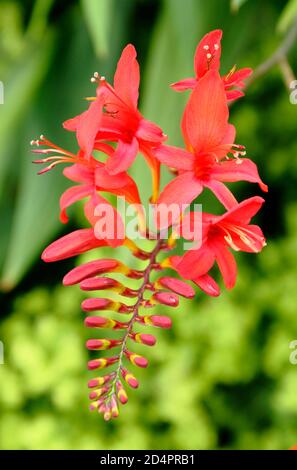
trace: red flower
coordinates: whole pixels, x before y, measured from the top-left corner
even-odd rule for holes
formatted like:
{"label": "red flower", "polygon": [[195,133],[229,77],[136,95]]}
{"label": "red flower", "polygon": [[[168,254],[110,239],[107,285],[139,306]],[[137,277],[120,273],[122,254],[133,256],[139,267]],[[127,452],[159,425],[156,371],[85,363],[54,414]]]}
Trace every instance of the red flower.
{"label": "red flower", "polygon": [[151,167],[155,181],[155,197],[159,183],[159,162],[152,156],[152,149],[164,141],[167,137],[157,125],[143,118],[137,107],[140,75],[139,74],[139,65],[136,59],[135,47],[130,44],[125,47],[118,63],[114,78],[114,86],[110,85],[105,78],[95,74],[92,81],[98,82],[97,96],[91,104],[88,110],[72,119],[64,122],[64,127],[71,131],[76,131],[78,143],[89,159],[93,149],[102,142],[107,141],[117,142],[116,150],[109,157],[106,163],[106,170],[113,175],[127,170],[133,162],[138,152],[142,152]]}
{"label": "red flower", "polygon": [[[207,273],[205,274],[196,276],[196,277],[191,278],[191,281],[195,283],[198,287],[208,295],[216,297],[220,295],[220,289],[218,285],[214,279],[208,274]],[[181,256],[171,256],[167,261],[168,265],[179,273],[178,266],[184,258]]]}
{"label": "red flower", "polygon": [[[236,251],[252,252],[259,253],[265,245],[265,238],[260,228],[256,225],[250,225],[250,220],[260,209],[264,201],[262,198],[256,196],[242,202],[221,216],[217,216],[204,213],[202,215],[203,232],[201,248],[195,249],[191,249],[183,256],[176,266],[176,269],[183,278],[197,281],[201,276],[205,276],[216,262],[220,270],[227,288],[232,288],[235,284],[237,272],[236,262],[233,255],[229,249],[231,248]],[[182,223],[184,236],[186,236],[185,232],[193,223],[197,213],[193,212],[186,215]]]}
{"label": "red flower", "polygon": [[[227,209],[238,203],[231,192],[223,183],[228,182],[243,181],[257,182],[263,191],[267,191],[267,186],[260,180],[256,165],[249,159],[237,157],[243,153],[243,147],[233,144],[235,135],[235,128],[228,123],[229,112],[222,82],[217,71],[209,71],[199,82],[191,95],[183,116],[182,129],[184,137],[188,150],[183,150],[176,147],[162,145],[153,153],[161,162],[179,171],[179,175],[168,184],[160,195],[158,203],[167,205],[174,204],[185,205],[191,203],[202,191],[204,186],[209,188]],[[229,160],[228,153],[235,157]]]}
{"label": "red flower", "polygon": [[[222,30],[214,30],[204,36],[196,48],[194,59],[194,64],[195,78],[188,78],[175,83],[170,86],[177,91],[183,91],[189,89],[194,89],[201,78],[210,70],[214,70],[219,71],[220,67],[221,46]],[[226,92],[227,99],[232,100],[236,99],[244,95],[244,93],[238,89],[234,89],[234,87],[241,89],[245,86],[243,80],[250,76],[253,70],[249,68],[244,68],[237,71],[235,65],[229,73],[222,77],[222,79]]]}
{"label": "red flower", "polygon": [[[66,211],[71,205],[80,200],[88,198],[84,208],[85,215],[90,224],[94,227],[100,217],[95,215],[95,209],[99,206],[105,206],[111,218],[110,225],[114,235],[107,238],[105,244],[115,247],[124,243],[124,228],[122,220],[114,207],[105,198],[100,195],[100,191],[109,192],[116,195],[125,197],[128,203],[133,204],[140,205],[141,203],[137,186],[133,179],[125,172],[113,176],[108,173],[103,163],[99,162],[91,156],[87,161],[84,157],[84,153],[81,151],[76,155],[66,151],[41,136],[40,140],[31,142],[37,145],[49,145],[48,149],[35,149],[34,153],[48,154],[54,152],[59,154],[39,160],[35,160],[35,163],[50,163],[50,165],[38,173],[43,173],[51,169],[59,163],[72,163],[72,165],[64,169],[63,174],[69,179],[79,184],[68,188],[62,195],[60,199],[60,220],[64,223],[68,223],[68,217]],[[115,151],[112,147],[105,145],[104,150],[111,155]],[[96,234],[101,242],[105,234],[100,235],[97,229]],[[91,242],[96,244],[95,234],[94,233]],[[78,232],[79,238],[81,234]],[[79,240],[75,240],[78,244]]]}

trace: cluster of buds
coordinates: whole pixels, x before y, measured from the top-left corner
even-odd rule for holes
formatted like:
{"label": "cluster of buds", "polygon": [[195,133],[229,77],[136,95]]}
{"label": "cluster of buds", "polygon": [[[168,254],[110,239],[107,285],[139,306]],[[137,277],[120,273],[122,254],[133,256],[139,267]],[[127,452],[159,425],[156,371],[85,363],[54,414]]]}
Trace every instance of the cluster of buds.
{"label": "cluster of buds", "polygon": [[[87,339],[86,346],[90,353],[106,351],[88,362],[88,369],[92,371],[109,369],[89,381],[90,410],[97,410],[107,421],[119,415],[119,405],[127,403],[126,385],[137,390],[139,383],[133,372],[133,366],[145,368],[149,365],[146,357],[134,351],[136,344],[153,347],[157,338],[145,329],[153,327],[167,329],[171,327],[172,319],[153,310],[159,306],[178,308],[180,296],[191,299],[195,296],[195,290],[189,281],[209,295],[214,297],[220,294],[219,285],[210,273],[216,262],[227,288],[233,288],[236,278],[236,263],[232,251],[260,252],[266,242],[260,228],[249,223],[265,201],[258,195],[239,203],[225,183],[243,181],[257,183],[264,192],[267,188],[260,178],[256,165],[245,156],[245,147],[235,143],[235,128],[229,121],[228,102],[243,96],[244,80],[250,75],[251,69],[232,70],[225,75],[220,75],[221,31],[215,30],[206,35],[197,46],[194,60],[195,78],[188,78],[172,85],[176,91],[192,90],[180,122],[185,144],[184,148],[170,146],[165,143],[167,136],[158,125],[144,118],[138,108],[138,94],[140,75],[135,48],[129,44],[122,52],[112,84],[96,72],[90,80],[97,86],[95,96],[88,98],[88,108],[81,114],[64,122],[64,128],[75,133],[78,151],[73,153],[61,148],[42,136],[31,144],[37,147],[32,151],[44,157],[34,161],[46,165],[39,173],[45,173],[61,163],[68,164],[63,171],[66,178],[75,183],[64,192],[60,199],[60,218],[62,223],[68,223],[68,208],[78,201],[84,200],[84,212],[88,227],[71,232],[55,241],[44,250],[41,258],[46,262],[52,262],[80,255],[85,252],[107,246],[115,248],[122,246],[146,265],[143,269],[133,269],[115,258],[96,259],[75,267],[62,279],[65,286],[78,285],[83,292],[98,292],[97,297],[86,298],[80,306],[86,314],[85,326],[99,336]],[[153,234],[148,230],[137,184],[128,172],[138,154],[142,155],[151,173],[152,191],[151,201],[156,206],[156,229]],[[121,197],[134,207],[141,236],[154,241],[152,251],[144,251],[127,234],[121,215],[101,193],[108,193]],[[226,210],[221,216],[207,213],[183,212],[166,220],[157,215],[173,204],[179,207],[189,206],[206,188],[211,190]],[[176,230],[181,228],[185,240],[195,242],[190,229],[199,214],[202,222],[201,243],[178,255],[171,251],[175,249]],[[160,168],[163,163],[175,174],[172,180],[160,193]],[[111,215],[107,222],[110,232],[105,230],[100,210],[103,206]],[[163,234],[165,229],[172,232],[165,241]],[[138,286],[131,288],[126,280],[132,280]],[[163,273],[169,269],[174,270],[173,274]]]}

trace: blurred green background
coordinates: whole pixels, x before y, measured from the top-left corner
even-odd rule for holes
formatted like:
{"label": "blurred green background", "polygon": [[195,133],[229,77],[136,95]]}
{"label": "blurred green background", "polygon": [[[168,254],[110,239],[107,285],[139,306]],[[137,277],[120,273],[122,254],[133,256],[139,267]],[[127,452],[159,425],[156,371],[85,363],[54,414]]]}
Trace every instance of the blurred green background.
{"label": "blurred green background", "polygon": [[[151,364],[147,371],[139,373],[141,388],[131,392],[129,402],[116,422],[108,423],[88,411],[86,382],[90,375],[86,370],[85,332],[79,304],[82,295],[77,288],[62,288],[60,279],[78,260],[46,265],[39,260],[42,249],[51,241],[81,224],[79,208],[72,212],[70,226],[62,228],[58,218],[58,198],[67,184],[57,170],[38,178],[31,160],[29,141],[42,133],[62,146],[75,149],[73,136],[62,129],[62,121],[82,111],[86,105],[82,98],[91,95],[94,89],[89,80],[95,70],[111,78],[121,50],[129,41],[136,45],[142,72],[141,108],[146,116],[161,125],[173,144],[181,144],[179,121],[186,96],[169,90],[168,84],[191,75],[194,48],[204,33],[218,27],[224,30],[222,68],[226,73],[233,64],[255,67],[270,56],[286,35],[297,9],[296,0],[231,1],[227,0],[69,0],[61,2],[52,0],[22,1],[0,1],[0,80],[4,83],[5,101],[0,107],[0,215],[1,219],[0,260],[1,311],[0,336],[5,348],[5,364],[0,366],[0,448],[5,449],[285,449],[297,443],[297,367],[289,362],[289,343],[297,338],[297,140],[297,106],[291,104],[278,66],[249,86],[245,98],[232,105],[231,120],[238,128],[237,142],[247,146],[248,155],[258,163],[261,175],[270,188],[265,207],[258,219],[268,239],[268,247],[258,256],[240,254],[238,284],[232,292],[223,291],[220,298],[212,299],[199,292],[195,301],[183,301],[174,315],[173,331],[158,332],[158,346],[146,352]],[[239,199],[260,193],[256,185],[238,184],[233,186]],[[143,159],[139,159],[133,172],[148,196],[151,188],[145,184]],[[289,60],[293,70],[297,68],[297,44],[291,49]],[[215,205],[207,195],[203,200],[210,212]]]}

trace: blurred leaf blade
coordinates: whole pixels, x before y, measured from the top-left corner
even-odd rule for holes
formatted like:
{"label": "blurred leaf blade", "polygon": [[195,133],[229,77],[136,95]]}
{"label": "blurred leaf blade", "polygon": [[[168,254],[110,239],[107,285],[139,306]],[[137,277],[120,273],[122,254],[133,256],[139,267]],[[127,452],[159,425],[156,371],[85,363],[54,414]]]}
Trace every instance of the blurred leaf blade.
{"label": "blurred leaf blade", "polygon": [[108,38],[110,27],[112,12],[112,0],[81,0],[81,6],[93,46],[95,52],[98,57],[103,57],[107,56],[109,49],[108,42]]}
{"label": "blurred leaf blade", "polygon": [[279,18],[277,25],[277,30],[281,33],[285,33],[291,25],[294,20],[297,16],[297,0],[289,0],[285,7],[284,8]]}
{"label": "blurred leaf blade", "polygon": [[[15,129],[20,121],[47,71],[49,66],[54,43],[54,32],[50,31],[40,46],[34,51],[28,48],[14,67],[4,85],[4,102],[0,108],[0,144],[1,152],[4,152]],[[7,165],[9,165],[8,159],[4,157],[0,159],[0,194],[3,190],[3,181],[5,177]]]}

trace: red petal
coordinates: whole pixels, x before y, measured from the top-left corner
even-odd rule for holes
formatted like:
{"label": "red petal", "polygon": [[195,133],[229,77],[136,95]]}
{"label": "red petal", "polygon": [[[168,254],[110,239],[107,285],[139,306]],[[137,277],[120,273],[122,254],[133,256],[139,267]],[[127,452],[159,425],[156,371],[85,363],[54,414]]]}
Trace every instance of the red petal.
{"label": "red petal", "polygon": [[226,91],[226,97],[228,101],[233,101],[240,98],[244,96],[244,93],[242,91],[238,90],[230,90]]}
{"label": "red petal", "polygon": [[138,93],[140,77],[139,69],[139,65],[136,59],[137,54],[135,49],[132,44],[128,44],[124,49],[118,62],[117,67],[114,78],[114,87],[118,95],[130,106],[136,108],[138,100]]}
{"label": "red petal", "polygon": [[158,147],[153,151],[156,158],[161,162],[169,167],[174,168],[180,170],[192,170],[194,161],[194,155],[188,151],[172,146],[162,145]]}
{"label": "red petal", "polygon": [[171,88],[178,92],[181,92],[186,90],[195,88],[197,81],[195,78],[187,78],[180,81],[174,83],[170,85]]}
{"label": "red petal", "polygon": [[64,167],[63,173],[65,177],[66,177],[72,181],[80,183],[86,183],[92,185],[94,184],[94,169],[82,164],[74,164],[70,166],[65,168]]}
{"label": "red petal", "polygon": [[213,252],[206,247],[203,247],[197,250],[189,250],[182,258],[180,262],[177,266],[177,270],[182,277],[186,279],[195,279],[205,274],[210,270],[214,263],[215,258]]}
{"label": "red petal", "polygon": [[103,111],[103,107],[105,99],[105,93],[103,89],[102,89],[101,93],[98,94],[96,100],[91,103],[88,109],[84,114],[82,119],[79,122],[77,128],[77,140],[80,147],[85,153],[86,159],[90,158],[90,156],[93,150],[96,135],[100,128]]}
{"label": "red petal", "polygon": [[212,173],[212,177],[220,181],[225,182],[247,181],[250,182],[258,183],[260,187],[264,192],[268,192],[268,187],[262,181],[259,175],[257,167],[255,163],[249,159],[245,158],[241,158],[240,160],[232,160],[221,162],[213,166]]}
{"label": "red petal", "polygon": [[122,172],[126,171],[130,167],[134,160],[138,152],[139,147],[137,139],[133,138],[130,144],[119,140],[117,147],[113,155],[107,160],[106,165],[106,169],[111,175],[115,175]]}
{"label": "red petal", "polygon": [[209,181],[204,183],[204,186],[208,187],[214,194],[218,199],[224,206],[226,209],[230,209],[239,203],[237,201],[236,199],[230,190],[222,183],[213,179],[209,180]]}
{"label": "red petal", "polygon": [[107,243],[103,240],[99,240],[95,237],[93,227],[88,229],[83,229],[77,230],[66,235],[57,240],[47,247],[43,252],[41,257],[43,261],[48,262],[52,262],[65,259],[74,256],[78,255],[94,248],[102,246],[106,246]]}
{"label": "red petal", "polygon": [[63,122],[63,126],[66,130],[71,131],[76,131],[80,122],[84,115],[85,115],[86,111],[78,115]]}
{"label": "red petal", "polygon": [[101,168],[97,168],[95,173],[95,177],[97,189],[105,190],[120,196],[124,196],[130,204],[139,204],[141,203],[139,194],[137,186],[134,180],[127,173],[123,172],[116,175],[111,175],[106,171],[105,166]]}
{"label": "red petal", "polygon": [[196,278],[192,280],[195,284],[199,286],[201,290],[202,290],[208,295],[216,297],[220,295],[220,289],[218,285],[214,279],[210,276],[210,275],[206,274],[204,275]]}
{"label": "red petal", "polygon": [[159,143],[163,142],[166,138],[166,137],[163,133],[162,129],[154,123],[145,119],[141,119],[136,133],[136,137],[146,141],[155,143]]}
{"label": "red petal", "polygon": [[83,199],[83,198],[92,194],[93,190],[93,186],[87,185],[79,185],[71,187],[65,191],[62,195],[60,199],[60,208],[61,210],[60,215],[60,219],[62,223],[67,223],[69,219],[68,218],[66,211],[67,208],[79,200]]}
{"label": "red petal", "polygon": [[[177,220],[185,209],[202,191],[203,187],[192,172],[187,172],[180,175],[175,178],[165,187],[158,200],[157,213],[157,225],[160,229],[165,228],[172,224],[176,220]],[[170,214],[167,218],[167,214],[171,204],[173,204],[174,213]]]}
{"label": "red petal", "polygon": [[[221,45],[222,31],[218,29],[207,33],[202,39],[198,45],[196,49],[194,61],[194,68],[197,78],[201,78],[209,70],[219,70],[220,66]],[[207,59],[207,55],[209,52],[212,56],[211,60]],[[209,46],[209,49],[204,49],[204,46]],[[219,47],[215,50],[215,43]]]}
{"label": "red petal", "polygon": [[237,267],[235,259],[233,255],[226,246],[225,243],[221,243],[212,241],[211,244],[211,248],[215,256],[218,266],[223,277],[224,282],[227,289],[230,289],[234,287],[236,281],[237,271]]}
{"label": "red petal", "polygon": [[232,241],[237,248],[242,251],[250,253],[257,253],[261,251],[266,244],[264,235],[260,227],[256,225],[247,225],[241,224],[242,236],[240,237],[237,230],[236,232],[232,231],[232,228],[229,229],[231,237],[232,237]]}
{"label": "red petal", "polygon": [[221,216],[216,218],[216,223],[225,222],[237,224],[249,224],[251,219],[260,209],[265,200],[258,196],[253,197],[243,201],[236,206],[235,206],[226,213]]}
{"label": "red petal", "polygon": [[183,127],[186,133],[185,140],[191,144],[197,154],[202,153],[215,153],[216,149],[222,142],[228,130],[228,118],[229,114],[224,86],[218,72],[214,71],[209,71],[198,83],[191,95],[189,101],[185,110],[183,120],[184,120]]}
{"label": "red petal", "polygon": [[254,71],[250,68],[243,68],[238,70],[232,74],[227,79],[228,75],[228,73],[226,77],[223,77],[224,82],[226,87],[237,86],[241,88],[244,83],[240,83],[244,80],[250,76],[253,72]]}

